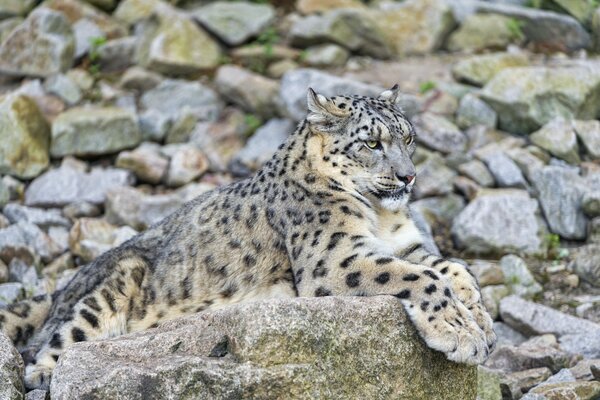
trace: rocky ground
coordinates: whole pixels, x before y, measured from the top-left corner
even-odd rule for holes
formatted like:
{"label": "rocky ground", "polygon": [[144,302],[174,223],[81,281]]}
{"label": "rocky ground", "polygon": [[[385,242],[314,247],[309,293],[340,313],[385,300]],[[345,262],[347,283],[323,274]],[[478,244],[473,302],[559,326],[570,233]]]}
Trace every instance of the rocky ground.
{"label": "rocky ground", "polygon": [[[600,397],[600,9],[588,0],[472,1],[298,0],[299,1],[249,2],[203,1],[202,0],[0,0],[0,307],[41,293],[50,293],[64,285],[77,269],[175,210],[193,196],[251,174],[293,130],[305,112],[305,90],[310,86],[327,95],[350,93],[374,95],[398,82],[404,92],[398,101],[417,126],[419,146],[414,158],[418,171],[413,209],[444,255],[469,260],[482,286],[486,304],[496,321],[500,344],[487,363],[478,369],[480,399],[595,399]],[[73,380],[89,381],[77,365],[93,365],[97,348],[82,346],[61,361],[61,377],[53,384],[53,398],[79,398],[90,393],[109,393],[119,386],[117,376],[96,369],[96,376],[114,376],[89,385],[72,385]],[[261,398],[253,387],[280,380],[302,382],[309,388],[323,384],[314,369],[243,369],[239,361],[227,372],[247,376],[245,390],[211,395]],[[0,336],[0,398],[22,399],[20,356]],[[380,356],[365,348],[364,355],[386,393],[369,389],[378,380],[364,382],[363,396],[385,398],[394,395],[418,396],[390,383],[400,377],[385,374],[392,366],[373,361]],[[198,377],[225,368],[176,362],[163,354],[165,377],[193,369]],[[361,319],[388,300],[362,304],[323,303],[324,309],[358,307],[358,311],[347,318]],[[129,339],[106,345],[109,353],[128,354]],[[243,322],[234,307],[229,313],[198,317]],[[291,336],[290,320],[274,321],[283,338]],[[351,396],[342,390],[347,384],[337,380],[330,396]],[[127,376],[139,372],[126,369],[127,360],[110,361]],[[288,307],[297,310],[311,309],[310,303],[300,303]],[[155,394],[161,391],[167,381],[154,381]],[[29,392],[28,399],[44,398],[47,393]],[[296,396],[310,398],[310,389]],[[189,348],[202,354],[204,347]]]}

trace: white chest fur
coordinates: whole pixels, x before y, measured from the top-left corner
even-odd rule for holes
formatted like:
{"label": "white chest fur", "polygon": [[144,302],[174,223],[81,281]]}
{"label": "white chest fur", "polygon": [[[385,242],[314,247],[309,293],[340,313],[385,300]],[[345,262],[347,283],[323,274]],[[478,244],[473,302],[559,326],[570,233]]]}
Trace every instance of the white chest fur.
{"label": "white chest fur", "polygon": [[377,239],[377,245],[382,250],[391,254],[396,254],[400,253],[405,249],[415,244],[422,243],[422,237],[420,232],[415,225],[412,220],[410,220],[405,212],[394,212],[383,210],[379,214],[374,226],[374,232]]}

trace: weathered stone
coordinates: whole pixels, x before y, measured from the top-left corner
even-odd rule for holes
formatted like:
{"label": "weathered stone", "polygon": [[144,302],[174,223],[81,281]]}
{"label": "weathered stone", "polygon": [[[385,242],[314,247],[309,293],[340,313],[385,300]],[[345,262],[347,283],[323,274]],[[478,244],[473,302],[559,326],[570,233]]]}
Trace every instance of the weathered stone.
{"label": "weathered stone", "polygon": [[[92,23],[100,29],[100,35],[96,36],[108,39],[112,39],[127,35],[127,31],[124,26],[118,23],[105,13],[97,9],[91,5],[77,0],[44,0],[44,6],[61,13],[66,17],[71,24],[86,20]],[[87,46],[91,45],[88,41]],[[76,41],[79,38],[75,37]]]}
{"label": "weathered stone", "polygon": [[11,223],[15,224],[21,221],[32,223],[44,229],[54,226],[70,227],[71,223],[68,219],[62,216],[60,210],[52,209],[41,209],[24,206],[16,203],[12,203],[5,206],[2,211]]}
{"label": "weathered stone", "polygon": [[326,12],[321,15],[311,15],[297,20],[291,28],[289,34],[292,46],[305,47],[325,43],[334,43],[344,47],[354,52],[379,58],[387,58],[391,56],[393,50],[384,37],[384,33],[379,25],[378,17],[365,10],[359,9],[337,9]]}
{"label": "weathered stone", "polygon": [[73,254],[81,257],[84,262],[90,262],[108,250],[121,244],[137,234],[137,232],[129,227],[117,227],[101,219],[86,218],[82,218],[76,221],[69,233],[69,246]]}
{"label": "weathered stone", "polygon": [[458,170],[460,173],[470,178],[476,182],[480,185],[485,187],[489,187],[493,186],[495,182],[493,177],[484,163],[478,160],[473,160],[466,163],[459,165]]}
{"label": "weathered stone", "polygon": [[365,4],[364,4],[358,0],[298,0],[296,3],[296,8],[300,13],[305,14],[309,14],[328,11],[333,9],[346,8],[365,8]]}
{"label": "weathered stone", "polygon": [[26,393],[25,398],[25,400],[46,400],[48,397],[48,391],[39,389],[35,389]]}
{"label": "weathered stone", "polygon": [[9,34],[23,22],[23,18],[19,17],[11,17],[13,18],[0,19],[0,44],[7,38]]}
{"label": "weathered stone", "polygon": [[103,72],[120,72],[135,64],[135,53],[138,43],[138,38],[134,36],[129,36],[108,41],[97,49],[99,64]]}
{"label": "weathered stone", "polygon": [[483,125],[491,128],[495,128],[497,123],[497,114],[492,108],[473,94],[466,94],[461,100],[457,112],[456,121],[459,127],[465,129],[475,125]]}
{"label": "weathered stone", "polygon": [[158,184],[165,175],[169,165],[169,159],[160,154],[160,146],[153,143],[144,143],[132,151],[128,151],[120,152],[115,163],[116,167],[130,170],[142,181],[154,184]]}
{"label": "weathered stone", "polygon": [[483,86],[501,71],[508,68],[517,67],[523,67],[529,65],[529,61],[526,55],[521,53],[506,53],[495,53],[471,56],[461,60],[454,65],[452,69],[452,73],[455,79],[479,86]]}
{"label": "weathered stone", "polygon": [[344,66],[350,55],[350,53],[344,48],[334,44],[324,44],[310,47],[305,50],[303,61],[314,67],[325,67]]}
{"label": "weathered stone", "polygon": [[482,300],[488,312],[493,319],[497,319],[499,315],[499,305],[501,300],[511,294],[508,287],[504,285],[489,285],[481,288],[481,292]]}
{"label": "weathered stone", "polygon": [[527,40],[540,48],[548,50],[569,51],[590,47],[591,43],[590,36],[580,24],[572,17],[554,12],[504,4],[483,2],[477,2],[477,12],[497,14],[512,18],[520,22],[520,27]]}
{"label": "weathered stone", "polygon": [[531,198],[526,191],[514,189],[485,189],[462,211],[454,221],[452,228],[452,233],[457,245],[470,253],[479,254],[504,254],[509,253],[540,254],[544,252],[543,238],[545,234],[545,226],[539,215],[538,202]]}
{"label": "weathered stone", "polygon": [[434,226],[440,224],[448,225],[465,206],[465,202],[462,197],[453,193],[443,196],[429,197],[418,200],[411,203],[411,210],[417,210],[420,212],[430,225]]}
{"label": "weathered stone", "polygon": [[508,372],[514,372],[537,368],[548,368],[555,373],[561,369],[569,366],[571,359],[569,354],[557,348],[557,346],[543,343],[537,344],[525,342],[518,347],[510,346],[501,346],[496,348],[484,365],[491,368],[498,369]]}
{"label": "weathered stone", "polygon": [[509,156],[518,166],[525,175],[526,178],[531,182],[533,178],[536,171],[544,167],[546,163],[541,159],[534,154],[530,149],[519,148],[513,148],[505,150],[505,154]]}
{"label": "weathered stone", "polygon": [[519,133],[529,133],[558,117],[568,120],[575,119],[594,119],[598,114],[598,100],[600,96],[600,69],[592,64],[583,64],[578,66],[558,67],[529,67],[511,68],[501,71],[486,85],[481,93],[482,99],[498,112],[500,128],[510,132]]}
{"label": "weathered stone", "polygon": [[79,102],[82,98],[82,94],[80,89],[74,81],[70,79],[67,75],[62,74],[58,74],[53,76],[46,80],[45,85],[45,89],[50,93],[54,94],[58,96],[63,100],[70,105],[73,105]]}
{"label": "weathered stone", "polygon": [[482,400],[503,400],[502,393],[500,387],[501,372],[493,370],[480,365],[477,370],[478,382],[477,395],[477,399]]}
{"label": "weathered stone", "polygon": [[596,366],[596,368],[600,367],[600,359],[584,359],[579,362],[574,366],[569,369],[573,377],[577,380],[594,380],[595,378],[592,373],[591,368]]}
{"label": "weathered stone", "polygon": [[555,156],[572,164],[577,164],[580,162],[579,153],[579,148],[577,142],[577,137],[570,121],[566,121],[560,118],[557,118],[547,123],[539,130],[530,135],[530,140],[536,145],[542,148]]}
{"label": "weathered stone", "polygon": [[504,376],[501,383],[502,393],[507,395],[511,394],[511,398],[519,398],[533,387],[544,381],[552,375],[550,369],[546,367],[536,368],[511,373]]}
{"label": "weathered stone", "polygon": [[137,189],[125,187],[117,188],[108,192],[105,205],[106,213],[106,219],[111,223],[118,225],[128,225],[137,230],[143,230],[158,222],[181,207],[184,203],[213,188],[212,186],[204,184],[194,184],[183,187],[173,194],[149,195],[145,194]]}
{"label": "weathered stone", "polygon": [[161,75],[137,66],[135,66],[126,70],[123,74],[120,80],[120,84],[123,89],[134,90],[142,92],[145,92],[154,88],[160,84],[163,79]]}
{"label": "weathered stone", "polygon": [[25,96],[16,94],[0,97],[0,146],[0,173],[7,173],[22,178],[33,178],[43,171],[49,164],[48,148],[50,144],[50,130],[48,125],[34,101]]}
{"label": "weathered stone", "polygon": [[506,345],[518,346],[519,345],[527,340],[527,337],[522,334],[516,330],[512,328],[507,324],[503,322],[493,322],[493,328],[498,338],[497,346]]}
{"label": "weathered stone", "polygon": [[401,3],[392,5],[387,9],[375,13],[376,22],[388,42],[394,50],[394,55],[401,56],[431,53],[441,47],[447,35],[454,27],[456,23],[451,6],[448,2],[441,0],[408,0]]}
{"label": "weathered stone", "polygon": [[26,15],[31,9],[35,4],[35,0],[3,0],[0,4],[0,20],[8,17]]}
{"label": "weathered stone", "polygon": [[24,288],[26,292],[30,292],[34,290],[39,280],[35,266],[28,263],[18,258],[13,258],[9,265],[10,274],[9,276],[9,280],[22,283]]}
{"label": "weathered stone", "polygon": [[546,385],[532,389],[529,394],[521,399],[524,400],[541,400],[564,399],[591,400],[597,399],[600,395],[600,382],[594,381],[591,382],[579,381],[577,382],[569,382]]}
{"label": "weathered stone", "polygon": [[574,249],[573,254],[573,270],[579,276],[595,286],[600,287],[600,244],[588,244]]}
{"label": "weathered stone", "polygon": [[452,192],[452,181],[456,174],[454,171],[446,166],[443,158],[438,153],[432,153],[424,162],[417,164],[416,168],[417,172],[417,179],[414,188],[414,197],[418,199],[429,196],[442,195]]}
{"label": "weathered stone", "polygon": [[114,16],[118,19],[130,25],[133,25],[140,21],[150,17],[155,13],[172,12],[172,9],[164,2],[160,0],[121,0],[118,7],[114,12]]}
{"label": "weathered stone", "polygon": [[534,175],[533,184],[538,193],[538,198],[551,231],[565,238],[574,239],[582,239],[586,237],[587,218],[581,209],[582,198],[585,191],[584,181],[575,170],[554,166],[547,166],[535,172]]}
{"label": "weathered stone", "polygon": [[8,283],[0,284],[0,307],[5,307],[10,304],[16,301],[22,300],[24,296],[25,292],[24,288],[22,283],[18,282],[12,282]]}
{"label": "weathered stone", "polygon": [[8,400],[22,400],[25,392],[22,378],[24,371],[24,365],[21,356],[12,343],[4,334],[0,332],[0,398]]}
{"label": "weathered stone", "polygon": [[165,180],[167,185],[175,187],[181,186],[193,181],[207,171],[209,164],[207,159],[203,152],[193,145],[187,144],[168,145],[161,150],[165,153],[169,153],[170,161]]}
{"label": "weathered stone", "polygon": [[111,107],[101,108],[81,108],[77,107],[69,110],[62,114],[52,123],[52,135],[51,154],[55,157],[61,157],[67,155],[83,156],[109,154],[138,145],[142,139],[135,114],[124,109]]}
{"label": "weathered stone", "polygon": [[277,111],[278,98],[280,86],[278,82],[234,65],[224,65],[218,69],[214,83],[219,93],[225,98],[234,104],[239,106],[246,111],[264,117],[269,117],[275,115]]}
{"label": "weathered stone", "polygon": [[583,24],[587,26],[591,21],[593,12],[595,8],[595,4],[591,2],[584,0],[550,0],[555,3],[574,17]]}
{"label": "weathered stone", "polygon": [[13,258],[19,258],[28,263],[33,263],[39,260],[39,256],[44,262],[48,262],[61,253],[60,247],[50,239],[48,235],[41,230],[38,226],[27,222],[22,221],[0,230],[0,257],[5,263],[9,263]]}
{"label": "weathered stone", "polygon": [[600,216],[600,190],[591,189],[591,190],[585,192],[582,199],[582,210],[587,216],[592,217]]}
{"label": "weathered stone", "polygon": [[457,126],[443,117],[432,113],[426,112],[414,118],[413,120],[417,134],[417,140],[434,150],[441,152],[445,154],[464,151],[467,143],[467,139],[463,133],[459,130]]}
{"label": "weathered stone", "polygon": [[259,168],[262,164],[270,159],[277,149],[287,138],[294,130],[295,126],[292,121],[285,119],[271,119],[264,125],[259,128],[248,141],[242,150],[239,151],[233,159],[230,165],[230,169],[236,176],[247,176]]}
{"label": "weathered stone", "polygon": [[525,179],[522,174],[520,169],[515,162],[502,151],[496,151],[494,152],[486,152],[482,157],[482,158],[493,177],[495,182],[500,187],[512,187],[525,188],[527,185]]}
{"label": "weathered stone", "polygon": [[576,133],[588,154],[593,158],[598,159],[600,158],[600,121],[595,120],[589,121],[583,121],[577,120],[573,122],[573,126]]}
{"label": "weathered stone", "polygon": [[137,49],[136,59],[141,66],[160,73],[171,75],[193,74],[211,69],[220,63],[221,51],[218,44],[201,28],[191,19],[174,12],[162,12],[151,19],[145,20],[142,38]]}
{"label": "weathered stone", "polygon": [[93,168],[89,173],[72,167],[69,163],[63,162],[60,168],[50,170],[34,180],[28,187],[25,193],[25,204],[29,206],[48,207],[61,207],[71,203],[85,201],[95,204],[104,203],[105,195],[108,190],[115,187],[130,185],[134,182],[131,175],[128,171],[110,168],[105,169]]}
{"label": "weathered stone", "polygon": [[505,281],[503,269],[495,263],[483,260],[473,260],[470,264],[470,269],[476,278],[480,286],[483,287],[490,285],[494,285],[503,284]]}
{"label": "weathered stone", "polygon": [[429,350],[419,338],[399,303],[391,297],[358,298],[354,297],[328,297],[330,298],[276,300],[238,305],[169,322],[154,330],[105,341],[92,341],[75,344],[64,353],[54,373],[51,385],[51,398],[57,400],[86,398],[137,397],[143,385],[146,394],[157,399],[192,396],[201,398],[306,399],[326,393],[333,398],[402,398],[420,400],[459,398],[470,399],[476,396],[477,380],[475,367],[447,362],[442,354]]}
{"label": "weathered stone", "polygon": [[75,45],[71,28],[64,14],[42,7],[33,11],[24,22],[10,33],[0,45],[0,72],[18,76],[49,76],[66,70],[72,65]]}
{"label": "weathered stone", "polygon": [[227,44],[231,46],[237,46],[247,41],[251,38],[257,36],[272,23],[275,17],[275,9],[269,4],[256,4],[241,2],[230,2],[218,1],[209,4],[196,10],[192,14],[205,28]]}
{"label": "weathered stone", "polygon": [[527,297],[531,298],[535,295],[543,290],[541,285],[537,282],[529,270],[524,260],[517,256],[513,255],[506,255],[500,260],[499,264],[503,272],[505,283],[510,289],[511,293],[515,294],[521,297]]}
{"label": "weathered stone", "polygon": [[501,15],[485,14],[474,14],[469,16],[463,21],[458,29],[449,36],[446,47],[451,51],[479,51],[487,49],[503,49],[512,43],[518,43],[524,39],[518,32],[511,28],[511,24],[515,24],[512,19]]}

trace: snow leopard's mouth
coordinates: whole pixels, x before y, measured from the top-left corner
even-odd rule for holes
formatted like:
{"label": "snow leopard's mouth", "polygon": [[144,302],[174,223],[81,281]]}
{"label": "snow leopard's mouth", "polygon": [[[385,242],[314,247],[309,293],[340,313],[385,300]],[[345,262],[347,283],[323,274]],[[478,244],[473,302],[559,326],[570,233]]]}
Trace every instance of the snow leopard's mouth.
{"label": "snow leopard's mouth", "polygon": [[410,193],[410,191],[408,187],[404,187],[400,189],[390,190],[379,190],[376,195],[380,198],[385,199],[399,199]]}

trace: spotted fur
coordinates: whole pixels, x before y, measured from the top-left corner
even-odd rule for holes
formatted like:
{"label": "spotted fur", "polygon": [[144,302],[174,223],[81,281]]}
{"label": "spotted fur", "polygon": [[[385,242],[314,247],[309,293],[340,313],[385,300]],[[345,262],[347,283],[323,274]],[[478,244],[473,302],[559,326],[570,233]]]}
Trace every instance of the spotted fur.
{"label": "spotted fur", "polygon": [[47,387],[54,367],[63,350],[75,342],[105,338],[154,327],[162,321],[231,304],[262,299],[301,296],[358,296],[393,295],[403,303],[419,333],[429,346],[445,353],[450,360],[475,364],[483,362],[495,341],[491,319],[483,307],[477,283],[466,267],[428,253],[406,207],[415,179],[415,168],[410,159],[415,147],[413,126],[394,105],[398,90],[394,87],[376,98],[353,96],[326,97],[309,90],[308,97],[309,114],[273,157],[253,177],[207,193],[190,202],[160,223],[82,268],[65,288],[50,298],[39,299],[35,308],[32,302],[0,311],[0,326],[22,349],[27,364],[25,381],[28,388]]}

